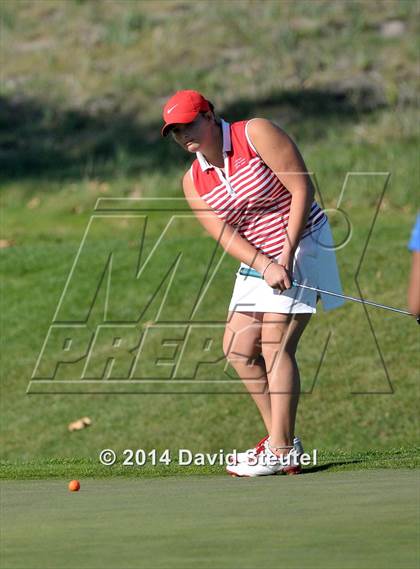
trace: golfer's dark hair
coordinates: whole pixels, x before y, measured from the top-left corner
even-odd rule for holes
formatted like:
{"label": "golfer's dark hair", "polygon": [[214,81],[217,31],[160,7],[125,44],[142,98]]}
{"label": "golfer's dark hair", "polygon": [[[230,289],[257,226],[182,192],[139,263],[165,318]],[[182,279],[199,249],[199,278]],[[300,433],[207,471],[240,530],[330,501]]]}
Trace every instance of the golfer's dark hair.
{"label": "golfer's dark hair", "polygon": [[[221,120],[218,114],[217,113],[214,109],[214,105],[209,101],[208,101],[210,108],[210,109],[214,116],[216,124],[219,125],[221,125]],[[201,112],[200,114],[205,114],[205,112]]]}

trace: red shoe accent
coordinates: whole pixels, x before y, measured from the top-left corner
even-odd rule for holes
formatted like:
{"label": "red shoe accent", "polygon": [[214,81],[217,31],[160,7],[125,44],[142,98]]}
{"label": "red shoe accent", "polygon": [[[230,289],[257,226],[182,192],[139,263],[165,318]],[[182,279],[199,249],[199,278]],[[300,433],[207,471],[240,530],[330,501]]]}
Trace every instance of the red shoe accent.
{"label": "red shoe accent", "polygon": [[281,472],[285,473],[287,475],[296,475],[301,474],[302,470],[301,466],[299,465],[295,465],[297,466],[292,466],[286,467],[279,472]]}
{"label": "red shoe accent", "polygon": [[[269,435],[267,435],[257,443],[254,448],[255,452],[256,455],[260,454],[263,450],[265,441],[268,439]],[[236,463],[232,464],[236,466],[238,463],[239,462],[234,462]]]}
{"label": "red shoe accent", "polygon": [[256,451],[256,454],[260,454],[263,450],[264,448],[264,444],[267,439],[268,439],[268,435],[267,435],[257,443],[255,447],[254,447]]}

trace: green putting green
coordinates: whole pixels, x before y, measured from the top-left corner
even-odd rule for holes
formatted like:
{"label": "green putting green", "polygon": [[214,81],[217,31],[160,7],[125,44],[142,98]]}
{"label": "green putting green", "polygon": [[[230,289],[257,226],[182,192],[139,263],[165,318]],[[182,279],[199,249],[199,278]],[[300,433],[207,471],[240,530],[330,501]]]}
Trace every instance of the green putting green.
{"label": "green putting green", "polygon": [[418,524],[416,495],[419,470],[373,470],[335,473],[315,473],[292,477],[278,476],[254,479],[242,479],[225,476],[203,476],[133,479],[81,480],[81,491],[70,493],[65,480],[2,481],[2,568],[125,568],[234,568],[253,569],[257,567],[379,569],[416,568],[418,561],[416,547]]}

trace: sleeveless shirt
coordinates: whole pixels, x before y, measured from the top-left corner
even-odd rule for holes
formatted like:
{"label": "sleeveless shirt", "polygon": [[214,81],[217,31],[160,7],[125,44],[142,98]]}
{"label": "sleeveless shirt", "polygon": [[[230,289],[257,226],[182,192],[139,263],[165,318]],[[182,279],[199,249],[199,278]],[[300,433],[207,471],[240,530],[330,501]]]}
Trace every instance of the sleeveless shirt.
{"label": "sleeveless shirt", "polygon": [[[209,163],[201,152],[197,152],[190,169],[190,174],[198,193],[217,215],[221,219],[231,225],[258,250],[272,258],[279,256],[285,243],[292,196],[276,175],[264,162],[253,145],[247,133],[247,125],[249,121],[227,122],[222,119],[224,170]],[[301,238],[305,237],[325,222],[326,216],[316,201],[314,201]]]}

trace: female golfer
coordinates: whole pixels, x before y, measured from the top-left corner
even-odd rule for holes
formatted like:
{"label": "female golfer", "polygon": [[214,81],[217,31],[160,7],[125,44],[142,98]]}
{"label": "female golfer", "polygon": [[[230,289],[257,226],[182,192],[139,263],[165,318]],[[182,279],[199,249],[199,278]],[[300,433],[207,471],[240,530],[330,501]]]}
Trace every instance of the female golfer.
{"label": "female golfer", "polygon": [[[301,283],[342,293],[331,233],[326,215],[314,200],[314,189],[302,158],[296,146],[285,132],[266,119],[258,118],[230,123],[218,117],[212,104],[198,91],[184,90],[175,93],[166,103],[163,110],[164,125],[161,132],[164,137],[170,132],[177,143],[185,150],[197,156],[183,178],[184,194],[199,221],[230,255],[241,261],[230,302],[224,339],[224,353],[239,375],[256,403],[268,433],[254,449],[238,455],[237,463],[227,467],[228,473],[239,476],[253,476],[300,472],[299,451],[294,445],[294,428],[300,389],[300,380],[295,354],[300,337],[316,309],[317,296],[315,292],[291,286],[292,277]],[[344,303],[341,299],[320,295],[325,310],[332,309]],[[246,274],[247,268],[259,273],[260,278]]]}

